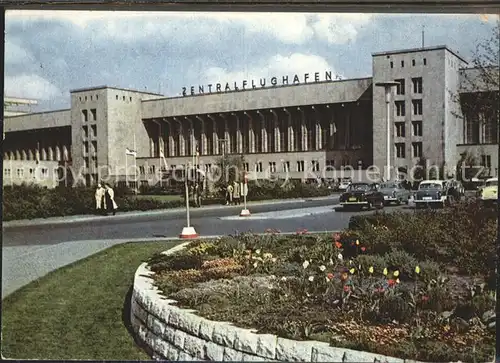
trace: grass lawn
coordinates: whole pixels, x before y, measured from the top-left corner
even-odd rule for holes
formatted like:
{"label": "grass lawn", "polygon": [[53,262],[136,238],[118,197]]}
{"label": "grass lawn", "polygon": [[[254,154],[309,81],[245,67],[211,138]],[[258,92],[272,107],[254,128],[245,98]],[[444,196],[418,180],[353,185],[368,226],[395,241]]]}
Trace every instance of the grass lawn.
{"label": "grass lawn", "polygon": [[175,201],[181,200],[182,197],[179,195],[137,195],[136,197],[139,199],[150,199],[162,202],[166,202]]}
{"label": "grass lawn", "polygon": [[116,246],[97,254],[55,271],[15,292],[2,301],[2,356],[8,359],[48,359],[61,360],[74,359],[107,360],[151,360],[135,343],[129,326],[129,307],[131,288],[135,271],[140,264],[153,254],[172,247],[178,242],[156,242],[154,243],[132,243]]}

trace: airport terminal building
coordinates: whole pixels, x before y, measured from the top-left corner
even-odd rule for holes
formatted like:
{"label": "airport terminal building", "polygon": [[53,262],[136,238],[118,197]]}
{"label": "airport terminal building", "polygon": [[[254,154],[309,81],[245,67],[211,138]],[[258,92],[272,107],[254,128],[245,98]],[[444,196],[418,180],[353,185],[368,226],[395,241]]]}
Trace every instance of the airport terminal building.
{"label": "airport terminal building", "polygon": [[6,117],[4,147],[4,185],[35,181],[47,186],[54,186],[61,170],[72,170],[70,182],[79,181],[91,186],[103,179],[121,183],[127,181],[130,185],[155,184],[170,171],[194,164],[209,173],[220,160],[221,155],[242,155],[250,178],[285,177],[296,179],[313,179],[317,177],[340,177],[341,168],[364,170],[373,164],[382,171],[386,162],[386,109],[384,89],[374,85],[379,82],[398,81],[390,104],[392,163],[396,170],[409,170],[422,156],[436,164],[456,165],[462,153],[469,152],[479,156],[491,176],[497,176],[498,132],[494,116],[480,124],[475,120],[482,115],[467,114],[453,96],[472,97],[478,92],[492,92],[464,87],[464,74],[475,74],[462,57],[445,46],[438,46],[377,53],[372,55],[372,77],[352,79],[337,79],[328,71],[251,80],[238,80],[223,84],[189,86],[182,89],[182,97],[167,97],[157,94],[104,86],[72,90],[71,109]]}

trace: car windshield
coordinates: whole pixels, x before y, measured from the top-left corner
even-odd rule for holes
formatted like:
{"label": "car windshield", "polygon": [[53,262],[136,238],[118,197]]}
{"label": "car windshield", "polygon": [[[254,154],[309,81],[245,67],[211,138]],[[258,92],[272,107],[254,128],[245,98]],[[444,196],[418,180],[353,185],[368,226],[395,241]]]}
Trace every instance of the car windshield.
{"label": "car windshield", "polygon": [[420,184],[419,189],[442,189],[442,185],[438,183],[422,183],[424,184]]}
{"label": "car windshield", "polygon": [[491,181],[487,181],[485,185],[486,187],[497,186],[498,186],[498,180],[489,180]]}
{"label": "car windshield", "polygon": [[389,189],[398,188],[398,185],[394,183],[382,183],[380,187],[384,189]]}
{"label": "car windshield", "polygon": [[366,191],[370,189],[370,185],[368,184],[351,184],[348,189],[350,191]]}

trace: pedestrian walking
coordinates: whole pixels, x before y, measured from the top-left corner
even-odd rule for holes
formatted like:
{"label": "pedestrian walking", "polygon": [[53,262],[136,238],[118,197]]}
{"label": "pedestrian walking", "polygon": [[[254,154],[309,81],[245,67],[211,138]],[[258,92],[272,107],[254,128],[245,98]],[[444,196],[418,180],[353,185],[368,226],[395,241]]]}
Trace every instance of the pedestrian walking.
{"label": "pedestrian walking", "polygon": [[100,183],[97,186],[95,193],[96,209],[97,214],[100,214],[104,212],[105,210],[105,208],[103,208],[105,202],[104,200],[105,190]]}
{"label": "pedestrian walking", "polygon": [[228,184],[227,188],[226,186],[226,205],[228,205],[232,204],[233,200],[233,186],[231,184]]}
{"label": "pedestrian walking", "polygon": [[233,197],[234,205],[240,205],[240,184],[236,181],[234,182],[233,191]]}
{"label": "pedestrian walking", "polygon": [[118,205],[116,203],[114,199],[114,191],[109,184],[105,184],[105,202],[106,214],[110,212],[114,215],[116,214],[116,210],[118,209]]}

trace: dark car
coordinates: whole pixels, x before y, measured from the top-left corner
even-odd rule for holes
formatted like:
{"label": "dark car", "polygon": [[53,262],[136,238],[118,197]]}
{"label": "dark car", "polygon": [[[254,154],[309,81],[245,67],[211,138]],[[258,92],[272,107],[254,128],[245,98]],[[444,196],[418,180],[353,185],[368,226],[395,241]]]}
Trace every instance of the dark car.
{"label": "dark car", "polygon": [[340,196],[340,204],[345,209],[351,208],[352,209],[361,209],[364,207],[370,209],[373,207],[380,209],[384,207],[384,195],[380,190],[378,184],[372,183],[361,183],[351,183],[347,189],[345,193]]}
{"label": "dark car", "polygon": [[448,194],[448,189],[447,182],[443,180],[425,180],[420,183],[419,188],[416,194],[414,201],[416,208],[435,207],[442,207],[446,206],[451,198]]}

